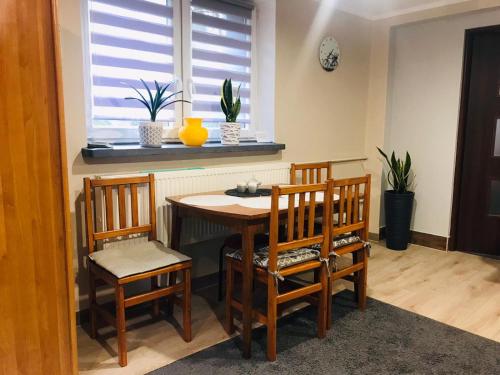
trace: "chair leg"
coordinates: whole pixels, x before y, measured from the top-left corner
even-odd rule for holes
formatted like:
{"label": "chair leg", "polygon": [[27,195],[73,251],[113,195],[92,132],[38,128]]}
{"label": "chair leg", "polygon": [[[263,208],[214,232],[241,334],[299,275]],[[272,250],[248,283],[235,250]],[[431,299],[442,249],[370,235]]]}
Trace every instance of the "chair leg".
{"label": "chair leg", "polygon": [[[167,310],[167,315],[171,315],[173,314],[174,302],[175,294],[172,294],[172,295],[168,297]],[[169,286],[175,285],[177,280],[177,272],[175,271],[169,273]]]}
{"label": "chair leg", "polygon": [[367,270],[368,262],[367,249],[365,248],[361,251],[363,264],[363,269],[359,271],[358,278],[357,282],[359,291],[358,294],[358,308],[361,310],[365,310],[366,304],[367,281]]}
{"label": "chair leg", "polygon": [[183,270],[183,280],[184,284],[183,295],[183,317],[184,339],[186,342],[190,342],[192,340],[191,323],[191,269],[189,268]]}
{"label": "chair leg", "polygon": [[89,305],[90,333],[90,337],[94,340],[97,336],[97,325],[95,305],[96,305],[96,286],[95,279],[93,273],[89,270],[88,274],[89,280]]}
{"label": "chair leg", "polygon": [[127,364],[127,358],[126,335],[125,317],[124,294],[124,289],[121,285],[116,287],[116,324],[118,343],[118,348],[119,362],[120,366],[125,367]]}
{"label": "chair leg", "polygon": [[[157,318],[160,314],[160,303],[159,299],[157,299],[152,301],[152,314],[153,318]],[[156,275],[155,277],[151,277],[151,291],[153,291],[159,288],[158,279],[158,278]]]}
{"label": "chair leg", "polygon": [[[354,280],[354,302],[359,301],[360,291],[360,287],[359,283],[360,277],[360,272],[358,271],[356,272],[355,272],[353,276]],[[352,258],[353,264],[355,264],[359,262],[359,253],[360,252],[356,251],[352,253]]]}
{"label": "chair leg", "polygon": [[318,314],[318,337],[323,339],[326,335],[327,317],[328,309],[327,302],[329,289],[328,284],[329,286],[329,281],[326,268],[323,264],[320,272],[320,276],[322,288],[319,293]]}
{"label": "chair leg", "polygon": [[326,315],[326,329],[328,330],[331,328],[332,324],[332,300],[333,296],[332,295],[334,278],[333,280],[333,273],[328,281],[327,297],[326,302],[327,317]]}
{"label": "chair leg", "polygon": [[233,310],[231,305],[234,285],[234,273],[231,260],[226,263],[226,299],[225,314],[226,322],[225,327],[226,331],[229,335],[233,334],[235,329],[234,324],[233,314]]}
{"label": "chair leg", "polygon": [[268,286],[267,319],[267,357],[268,361],[274,361],[277,359],[276,348],[277,344],[276,343],[277,336],[276,332],[277,326],[277,290],[273,276],[269,275],[268,278]]}
{"label": "chair leg", "polygon": [[219,250],[219,259],[218,280],[218,302],[222,301],[223,297],[223,267],[224,253],[225,245],[223,244]]}

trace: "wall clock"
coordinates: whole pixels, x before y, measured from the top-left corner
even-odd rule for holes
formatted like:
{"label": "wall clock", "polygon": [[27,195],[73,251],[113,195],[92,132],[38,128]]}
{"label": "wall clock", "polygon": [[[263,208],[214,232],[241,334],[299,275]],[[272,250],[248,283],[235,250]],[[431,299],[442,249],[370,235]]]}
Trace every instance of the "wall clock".
{"label": "wall clock", "polygon": [[333,37],[329,36],[323,39],[320,45],[319,56],[322,67],[327,71],[333,71],[339,66],[340,52],[339,47],[337,41]]}

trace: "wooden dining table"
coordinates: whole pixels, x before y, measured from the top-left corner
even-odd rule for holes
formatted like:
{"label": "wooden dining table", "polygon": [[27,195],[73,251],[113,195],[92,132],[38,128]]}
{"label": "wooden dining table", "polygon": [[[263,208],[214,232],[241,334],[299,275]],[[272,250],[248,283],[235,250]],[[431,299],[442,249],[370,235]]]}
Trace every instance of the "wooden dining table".
{"label": "wooden dining table", "polygon": [[[203,205],[203,198],[196,204],[188,201],[194,197],[210,196],[214,198],[225,196],[224,191],[217,191],[171,197],[167,197],[166,201],[171,204],[172,213],[171,248],[175,250],[180,250],[180,241],[183,218],[190,217],[202,218],[214,223],[222,224],[236,233],[242,233],[242,261],[243,265],[242,288],[242,326],[243,358],[250,358],[251,352],[252,310],[253,286],[253,268],[254,236],[258,233],[264,233],[268,231],[270,216],[271,197],[259,198],[262,207],[246,207],[239,204],[211,205]],[[321,202],[318,198],[317,206],[318,210],[322,209]],[[283,204],[283,213],[286,213],[287,204]],[[268,208],[265,203],[267,198],[269,202]],[[239,198],[243,200],[256,198]]]}

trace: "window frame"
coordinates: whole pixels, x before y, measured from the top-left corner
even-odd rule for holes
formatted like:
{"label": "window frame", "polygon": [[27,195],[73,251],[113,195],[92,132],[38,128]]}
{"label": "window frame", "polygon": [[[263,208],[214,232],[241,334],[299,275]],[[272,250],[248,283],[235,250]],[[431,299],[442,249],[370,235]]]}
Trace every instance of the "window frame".
{"label": "window frame", "polygon": [[[116,143],[138,143],[138,131],[136,125],[108,128],[97,128],[93,126],[92,109],[92,81],[90,45],[89,0],[81,0],[82,25],[84,90],[85,104],[85,118],[88,141],[102,141]],[[191,42],[192,36],[191,19],[191,0],[172,0],[174,33],[173,40],[174,79],[180,82],[183,91],[182,99],[191,100],[193,92],[192,67],[192,53]],[[241,129],[241,140],[255,140],[255,133],[258,128],[258,108],[256,108],[258,87],[257,22],[257,11],[255,6],[252,12],[251,54],[250,113],[250,122],[247,129]],[[167,143],[179,143],[178,130],[183,124],[183,118],[191,116],[191,103],[174,103],[175,123],[167,122],[163,134],[163,141]],[[219,128],[209,128],[209,141],[220,141],[220,133]]]}

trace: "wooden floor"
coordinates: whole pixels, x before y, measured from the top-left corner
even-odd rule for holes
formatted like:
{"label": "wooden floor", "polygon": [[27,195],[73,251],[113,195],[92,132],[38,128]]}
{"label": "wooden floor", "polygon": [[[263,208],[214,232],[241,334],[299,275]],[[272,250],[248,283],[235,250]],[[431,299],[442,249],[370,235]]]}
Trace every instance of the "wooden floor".
{"label": "wooden floor", "polygon": [[[413,245],[405,252],[391,251],[374,243],[369,264],[368,296],[379,300],[496,341],[500,341],[500,261],[457,252],[446,252]],[[194,294],[193,299],[193,341],[187,344],[183,341],[174,327],[166,321],[161,321],[151,324],[149,320],[143,322],[136,320],[131,322],[139,328],[132,328],[127,334],[129,353],[129,365],[124,368],[118,367],[116,353],[116,339],[113,333],[99,342],[91,340],[83,329],[78,329],[79,365],[81,374],[142,374],[215,344],[228,338],[222,326],[223,305]],[[336,289],[341,290],[349,285],[339,283]],[[181,319],[179,309],[177,317]]]}

